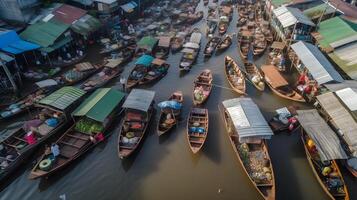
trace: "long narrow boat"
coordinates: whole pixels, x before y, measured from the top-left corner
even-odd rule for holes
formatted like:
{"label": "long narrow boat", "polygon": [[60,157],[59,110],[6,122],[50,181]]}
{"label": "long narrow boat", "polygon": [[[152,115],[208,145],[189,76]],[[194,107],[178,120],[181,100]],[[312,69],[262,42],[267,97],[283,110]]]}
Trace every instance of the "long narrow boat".
{"label": "long narrow boat", "polygon": [[250,31],[240,31],[239,36],[238,34],[239,48],[239,52],[242,59],[242,60],[246,60],[248,56],[249,48],[251,47],[252,43],[252,35]]}
{"label": "long narrow boat", "polygon": [[38,119],[35,118],[24,123],[23,127],[12,133],[7,135],[2,135],[0,142],[0,146],[2,146],[1,156],[0,159],[3,166],[7,165],[7,167],[3,167],[0,171],[0,182],[8,176],[36,150],[36,148],[45,142],[51,137],[55,135],[64,128],[69,125],[70,122],[68,112],[72,111],[73,107],[77,104],[85,93],[84,91],[73,87],[63,87],[50,95],[42,99],[35,106],[40,110]]}
{"label": "long narrow boat", "polygon": [[222,114],[226,125],[228,135],[233,149],[239,161],[248,177],[253,185],[264,199],[269,200],[275,200],[275,179],[273,167],[265,140],[270,138],[273,134],[269,126],[265,120],[258,107],[250,98],[236,98],[228,100],[222,102],[224,110]]}
{"label": "long narrow boat", "polygon": [[159,108],[161,105],[161,111],[157,128],[157,132],[158,136],[160,136],[166,133],[174,127],[178,122],[178,118],[181,113],[183,101],[183,93],[180,91],[176,91],[169,97],[168,101],[159,103]]}
{"label": "long narrow boat", "polygon": [[154,59],[155,58],[149,55],[143,55],[135,62],[135,66],[132,70],[127,80],[126,88],[129,89],[139,84],[139,82],[143,80],[146,75],[147,74],[152,62]]}
{"label": "long narrow boat", "polygon": [[229,20],[227,16],[222,16],[221,15],[220,20],[218,24],[218,31],[220,35],[224,35],[227,32],[229,24]]}
{"label": "long narrow boat", "polygon": [[199,76],[195,79],[194,84],[193,95],[193,99],[194,105],[200,105],[204,103],[208,98],[211,92],[212,88],[212,79],[213,81],[212,72],[208,69],[207,69],[203,71],[199,74]]}
{"label": "long narrow boat", "polygon": [[138,147],[143,139],[149,125],[154,112],[154,99],[155,93],[154,91],[139,89],[133,89],[128,96],[126,100],[123,105],[124,110],[125,108],[124,118],[121,123],[120,130],[118,136],[118,156],[122,159],[126,158],[132,154]]}
{"label": "long narrow boat", "polygon": [[155,57],[160,59],[164,59],[168,57],[170,51],[171,37],[163,36],[158,38],[160,39],[159,40],[156,52],[155,53]]}
{"label": "long narrow boat", "polygon": [[347,187],[339,168],[335,160],[338,159],[347,159],[347,155],[344,151],[339,139],[335,133],[320,116],[317,110],[314,109],[310,110],[298,110],[298,119],[302,127],[301,132],[301,137],[306,154],[307,159],[316,178],[327,195],[332,199],[350,200],[350,199]]}
{"label": "long narrow boat", "polygon": [[59,155],[55,156],[52,154],[42,154],[38,160],[37,164],[33,168],[29,176],[30,179],[34,179],[42,177],[47,177],[61,170],[83,155],[89,150],[93,148],[107,138],[109,134],[108,130],[119,110],[120,104],[124,98],[125,94],[110,88],[99,88],[81,104],[72,114],[73,117],[77,122],[67,130],[55,143],[59,148]]}
{"label": "long narrow boat", "polygon": [[289,86],[289,84],[276,68],[275,66],[271,65],[263,65],[261,68],[264,74],[264,79],[267,84],[275,94],[283,98],[299,102],[305,102],[305,99],[299,93]]}
{"label": "long narrow boat", "polygon": [[155,81],[157,81],[166,75],[170,66],[165,60],[160,60],[162,59],[155,58],[152,62],[150,67],[147,72],[141,80],[139,81],[138,85],[142,85],[151,83]]}
{"label": "long narrow boat", "polygon": [[264,91],[265,87],[264,78],[260,71],[259,70],[254,63],[249,63],[247,62],[243,65],[245,66],[245,70],[247,77],[254,86],[260,91]]}
{"label": "long narrow boat", "polygon": [[225,71],[226,77],[229,83],[233,90],[239,94],[245,94],[246,88],[246,86],[245,77],[237,63],[229,56],[226,56],[225,59]]}
{"label": "long narrow boat", "polygon": [[210,39],[207,43],[204,50],[204,56],[207,57],[211,57],[220,41],[220,38],[218,37],[214,37]]}
{"label": "long narrow boat", "polygon": [[102,68],[103,67],[105,63],[96,64],[92,64],[88,62],[82,62],[84,63],[79,63],[77,64],[71,69],[65,72],[61,77],[61,78],[64,82],[64,85],[73,85],[88,78],[88,77],[92,75]]}
{"label": "long narrow boat", "polygon": [[216,54],[219,53],[221,53],[230,47],[232,43],[232,36],[230,35],[226,35],[218,44],[216,50]]}
{"label": "long narrow boat", "polygon": [[253,52],[254,56],[258,56],[260,55],[266,50],[267,46],[267,42],[264,35],[261,30],[260,27],[259,27],[255,28],[255,30],[253,44]]}
{"label": "long narrow boat", "polygon": [[187,138],[189,146],[192,152],[195,154],[199,152],[203,146],[206,140],[208,132],[209,124],[209,118],[208,109],[196,108],[192,108],[188,117],[187,128]]}

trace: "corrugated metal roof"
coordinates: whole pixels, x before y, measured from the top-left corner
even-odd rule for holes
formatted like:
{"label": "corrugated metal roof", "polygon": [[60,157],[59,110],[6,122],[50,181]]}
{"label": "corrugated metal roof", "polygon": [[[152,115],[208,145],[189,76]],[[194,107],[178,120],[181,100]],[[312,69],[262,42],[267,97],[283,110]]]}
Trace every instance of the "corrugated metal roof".
{"label": "corrugated metal roof", "polygon": [[335,92],[336,94],[342,101],[346,106],[348,108],[352,111],[356,111],[357,109],[357,90],[354,90],[350,88],[344,88],[346,89],[342,89]]}
{"label": "corrugated metal roof", "polygon": [[335,92],[342,89],[347,88],[351,88],[355,90],[357,90],[357,81],[353,80],[346,80],[341,83],[337,83],[325,84],[324,85],[329,91],[334,92]]}
{"label": "corrugated metal roof", "polygon": [[273,133],[258,107],[252,100],[251,98],[234,98],[236,99],[231,99],[223,101],[222,103],[225,108],[229,114],[232,121],[239,136],[240,142],[245,141],[251,138],[270,139]]}
{"label": "corrugated metal roof", "polygon": [[101,23],[97,18],[91,17],[93,16],[86,14],[88,15],[85,15],[73,23],[71,27],[73,31],[79,34],[83,35],[87,35],[97,30],[101,27]]}
{"label": "corrugated metal roof", "polygon": [[312,26],[315,26],[315,24],[298,9],[296,8],[281,6],[281,7],[274,9],[273,12],[284,28],[294,25],[296,23],[300,23]]}
{"label": "corrugated metal roof", "polygon": [[123,105],[123,108],[128,108],[138,110],[145,112],[148,111],[149,108],[154,99],[155,95],[155,92],[150,90],[138,89],[133,89],[131,91]]}
{"label": "corrugated metal roof", "polygon": [[334,52],[329,54],[329,56],[345,73],[352,79],[353,79],[357,80],[357,42],[353,42],[355,43],[348,44],[338,48],[334,50]]}
{"label": "corrugated metal roof", "polygon": [[80,89],[75,87],[67,86],[68,87],[63,87],[60,89],[54,92],[48,96],[44,98],[39,101],[39,104],[46,105],[62,110],[64,110],[73,103],[85,94],[86,92]]}
{"label": "corrugated metal roof", "polygon": [[327,59],[316,46],[312,45],[312,44],[301,41],[298,42],[293,44],[291,47],[301,61],[309,71],[313,77],[318,83],[318,84],[322,84],[327,83],[331,81],[342,82],[343,80],[339,73],[338,73]]}
{"label": "corrugated metal roof", "polygon": [[53,16],[54,14],[54,19],[55,19],[66,24],[68,24],[70,25],[77,20],[84,16],[87,12],[87,11],[70,5],[64,4],[52,12]]}
{"label": "corrugated metal roof", "polygon": [[332,160],[337,159],[347,159],[347,155],[342,147],[339,139],[333,130],[326,123],[315,109],[309,110],[297,110],[298,115],[298,119],[301,125],[309,137],[313,140],[322,161]]}
{"label": "corrugated metal roof", "polygon": [[356,122],[351,115],[332,92],[329,92],[324,94],[317,96],[317,99],[319,103],[331,119],[333,123],[339,131],[342,136],[345,140],[351,150],[357,152],[357,124]]}

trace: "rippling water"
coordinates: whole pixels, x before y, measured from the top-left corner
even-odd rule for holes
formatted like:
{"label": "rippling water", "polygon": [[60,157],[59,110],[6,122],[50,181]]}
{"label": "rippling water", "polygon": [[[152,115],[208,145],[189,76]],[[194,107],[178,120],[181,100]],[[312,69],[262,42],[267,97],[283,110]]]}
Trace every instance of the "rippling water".
{"label": "rippling water", "polygon": [[[105,143],[101,144],[61,172],[48,179],[36,180],[27,180],[32,164],[28,163],[19,170],[14,179],[0,194],[0,199],[32,199],[59,199],[59,195],[66,194],[67,200],[78,199],[101,199],[105,200],[118,199],[143,199],[147,200],[170,199],[176,200],[189,199],[262,199],[259,195],[244,172],[230,145],[217,105],[225,99],[239,97],[231,90],[225,77],[223,65],[225,55],[229,55],[241,64],[238,54],[236,37],[234,43],[227,51],[204,62],[202,54],[203,48],[196,64],[189,73],[180,78],[178,64],[181,56],[180,52],[169,56],[168,61],[171,65],[168,75],[154,85],[145,88],[157,91],[156,102],[166,100],[170,94],[176,90],[182,90],[185,98],[183,115],[185,119],[192,104],[192,83],[195,77],[205,68],[211,69],[214,75],[213,83],[221,87],[214,87],[211,95],[205,105],[209,110],[210,119],[208,138],[200,154],[194,156],[190,151],[186,138],[186,121],[182,121],[177,128],[161,139],[155,132],[159,112],[157,112],[145,138],[137,152],[127,160],[121,161],[117,155],[117,128],[113,130],[113,134]],[[327,198],[314,176],[312,171],[306,159],[305,154],[298,132],[291,134],[276,135],[268,142],[270,154],[274,168],[277,187],[277,199],[299,200],[304,199],[318,200]],[[259,92],[247,82],[247,94],[256,102],[267,119],[272,115],[275,109],[289,105],[299,105],[293,102],[279,98],[268,89],[263,93]],[[357,188],[356,183],[342,167],[351,195],[351,199],[357,199]],[[234,9],[234,16],[229,28],[229,33],[237,32],[236,25],[237,13]],[[133,62],[127,65],[124,75],[128,75],[133,66]],[[204,20],[195,25],[204,33]],[[112,83],[113,87],[120,88],[119,79]],[[264,56],[257,61],[258,66],[264,62]],[[203,7],[201,2],[198,10],[208,11]],[[89,56],[91,60],[96,60],[97,55]],[[202,46],[206,44],[207,40],[203,39]],[[302,107],[309,107],[306,105],[298,104]]]}

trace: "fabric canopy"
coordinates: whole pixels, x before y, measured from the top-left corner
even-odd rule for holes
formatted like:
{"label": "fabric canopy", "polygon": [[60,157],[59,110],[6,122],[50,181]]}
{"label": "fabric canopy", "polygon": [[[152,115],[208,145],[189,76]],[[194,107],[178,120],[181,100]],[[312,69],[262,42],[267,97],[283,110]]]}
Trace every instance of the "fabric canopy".
{"label": "fabric canopy", "polygon": [[155,38],[150,36],[146,36],[144,37],[137,43],[138,47],[138,48],[145,49],[151,51],[152,51],[156,44],[157,44],[158,40],[158,39]]}
{"label": "fabric canopy", "polygon": [[349,147],[352,152],[357,152],[357,124],[356,122],[351,115],[332,92],[329,92],[324,94],[317,96],[317,99],[322,108],[324,109],[327,114],[331,119],[334,125],[338,131],[345,140]]}
{"label": "fabric canopy", "polygon": [[265,77],[265,80],[274,88],[278,88],[283,86],[287,86],[288,84],[288,83],[276,68],[274,65],[263,65],[261,68],[261,69],[264,73]]}
{"label": "fabric canopy", "polygon": [[191,42],[198,44],[200,44],[201,39],[202,35],[201,33],[197,33],[195,32],[191,34],[190,41]]}
{"label": "fabric canopy", "polygon": [[74,116],[85,116],[96,121],[100,122],[104,122],[105,120],[119,104],[125,96],[125,94],[121,92],[114,89],[108,88],[102,88],[98,89],[83,102],[72,114]]}
{"label": "fabric canopy", "polygon": [[124,58],[118,58],[114,59],[110,59],[106,60],[109,62],[105,64],[105,67],[114,68],[118,66],[118,65],[122,63],[123,59]]}
{"label": "fabric canopy", "polygon": [[136,7],[137,7],[137,3],[133,1],[130,2],[120,6],[125,12],[129,13],[133,12]]}
{"label": "fabric canopy", "polygon": [[138,110],[146,112],[149,108],[154,99],[155,95],[155,92],[153,91],[141,89],[133,89],[128,96],[126,100],[123,105],[123,108],[126,108]]}
{"label": "fabric canopy", "polygon": [[81,97],[87,92],[75,87],[68,86],[60,89],[54,92],[48,96],[44,98],[39,101],[39,104],[43,105],[47,105],[61,110],[64,110]]}
{"label": "fabric canopy", "polygon": [[135,64],[138,65],[143,65],[147,67],[151,65],[151,64],[154,59],[155,58],[149,55],[144,55],[142,56],[137,60]]}
{"label": "fabric canopy", "polygon": [[190,42],[188,42],[184,44],[183,47],[186,48],[198,49],[199,47],[200,46],[196,43]]}
{"label": "fabric canopy", "polygon": [[171,37],[169,37],[163,36],[159,38],[159,41],[158,46],[163,47],[169,47],[170,45]]}
{"label": "fabric canopy", "polygon": [[238,134],[240,142],[250,141],[248,139],[270,139],[273,133],[258,107],[252,100],[251,98],[237,98],[233,99],[226,100],[222,102],[223,105],[227,111]]}
{"label": "fabric canopy", "polygon": [[36,49],[40,47],[39,45],[29,42],[27,42],[21,39],[20,38],[15,31],[10,30],[8,31],[0,31],[0,49],[3,51],[13,54],[20,54],[24,52]]}
{"label": "fabric canopy", "polygon": [[301,125],[310,138],[313,140],[322,161],[332,160],[339,159],[347,159],[347,156],[342,147],[339,139],[333,130],[326,123],[315,109],[309,110],[297,110],[298,115],[298,119]]}
{"label": "fabric canopy", "polygon": [[332,65],[328,60],[321,52],[317,47],[309,43],[308,43],[300,41],[291,45],[291,47],[294,51],[298,57],[300,61],[304,64],[313,77],[318,83],[318,84],[322,84],[327,83],[331,81],[341,82],[344,80],[343,79],[340,74],[336,71]]}

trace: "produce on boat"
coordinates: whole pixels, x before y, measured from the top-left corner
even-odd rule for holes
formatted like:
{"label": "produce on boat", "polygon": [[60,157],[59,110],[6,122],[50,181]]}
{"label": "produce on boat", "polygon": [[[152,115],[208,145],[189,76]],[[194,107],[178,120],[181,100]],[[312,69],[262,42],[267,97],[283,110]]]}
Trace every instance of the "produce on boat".
{"label": "produce on boat", "polygon": [[88,62],[84,62],[82,63],[76,64],[74,67],[66,72],[61,76],[63,81],[65,85],[73,85],[83,80],[84,80],[96,72],[103,67],[104,63],[100,64],[94,64],[94,65]]}
{"label": "produce on boat", "polygon": [[122,120],[120,130],[118,136],[118,156],[122,159],[126,158],[132,154],[136,150],[143,139],[151,120],[154,110],[154,101],[155,93],[154,91],[139,89],[133,89],[130,93],[122,106],[125,110],[124,115],[124,119]]}
{"label": "produce on boat", "polygon": [[229,83],[233,90],[239,94],[245,94],[246,88],[246,86],[245,77],[237,63],[229,56],[226,56],[225,59],[225,71],[226,77]]}
{"label": "produce on boat", "polygon": [[230,47],[232,43],[232,36],[230,35],[225,35],[223,39],[221,39],[221,40],[218,44],[216,50],[216,54],[219,53],[221,53]]}
{"label": "produce on boat", "polygon": [[272,130],[275,134],[283,132],[294,132],[294,130],[300,126],[296,117],[297,115],[296,111],[297,107],[295,106],[289,106],[287,107],[283,107],[275,110],[275,114],[269,122],[269,124]]}
{"label": "produce on boat", "polygon": [[151,63],[151,64],[149,68],[147,68],[147,72],[144,76],[139,82],[138,85],[148,84],[158,80],[165,76],[167,73],[170,66],[165,60],[160,60],[162,59],[155,58]]}
{"label": "produce on boat", "polygon": [[212,37],[207,43],[205,48],[204,51],[204,56],[207,57],[211,57],[220,41],[220,38],[218,37]]}
{"label": "produce on boat", "polygon": [[273,65],[277,67],[279,71],[284,72],[285,70],[285,57],[284,53],[285,49],[285,43],[281,42],[274,41],[270,47],[270,51],[267,57],[266,63],[269,64]]}
{"label": "produce on boat", "polygon": [[187,128],[187,138],[189,146],[192,152],[195,154],[199,152],[203,146],[206,140],[208,132],[209,124],[209,118],[208,109],[199,108],[193,107],[190,112],[190,113],[188,117]]}
{"label": "produce on boat", "polygon": [[252,33],[249,31],[240,31],[238,35],[239,47],[240,55],[242,59],[242,60],[246,60],[249,52],[252,47],[252,42],[253,38],[252,37]]}
{"label": "produce on boat", "polygon": [[198,56],[202,34],[197,30],[195,30],[191,35],[189,42],[187,42],[183,47],[185,48],[181,51],[183,52],[182,59],[181,57],[179,68],[184,71],[189,71],[192,67],[194,63],[195,63]]}
{"label": "produce on boat", "polygon": [[40,156],[37,163],[33,168],[29,176],[30,179],[34,179],[42,177],[47,177],[61,170],[83,155],[88,151],[106,139],[110,135],[108,130],[119,110],[121,102],[124,100],[125,94],[114,89],[108,88],[99,88],[81,104],[72,114],[75,124],[68,129],[52,146],[56,145],[58,149],[58,156],[51,153],[47,154],[46,152]]}
{"label": "produce on boat", "polygon": [[270,139],[273,134],[269,126],[265,120],[258,107],[250,98],[236,98],[223,101],[222,103],[224,111],[222,113],[230,141],[234,151],[239,161],[250,180],[262,197],[267,200],[275,199],[275,179],[273,167],[269,154],[267,145],[266,144],[266,139]]}
{"label": "produce on boat", "polygon": [[160,102],[158,105],[161,109],[157,131],[158,136],[160,136],[166,133],[170,130],[178,123],[178,119],[181,113],[183,101],[183,95],[181,91],[176,91],[171,95],[167,101]]}
{"label": "produce on boat", "polygon": [[259,70],[254,63],[251,63],[247,62],[243,65],[245,66],[245,70],[246,76],[255,87],[260,91],[264,91],[265,87],[264,78],[260,71]]}
{"label": "produce on boat", "polygon": [[341,144],[339,139],[335,133],[322,118],[316,110],[312,109],[313,110],[297,110],[298,115],[298,119],[302,128],[301,129],[301,138],[305,148],[306,156],[316,178],[327,195],[332,199],[341,199],[348,200],[350,199],[347,187],[339,168],[335,160],[340,159],[346,159],[348,158]]}
{"label": "produce on boat", "polygon": [[207,70],[202,71],[199,75],[194,82],[193,97],[194,106],[195,105],[200,105],[204,103],[208,98],[212,90],[212,79],[213,81],[212,73],[209,69],[205,69]]}

